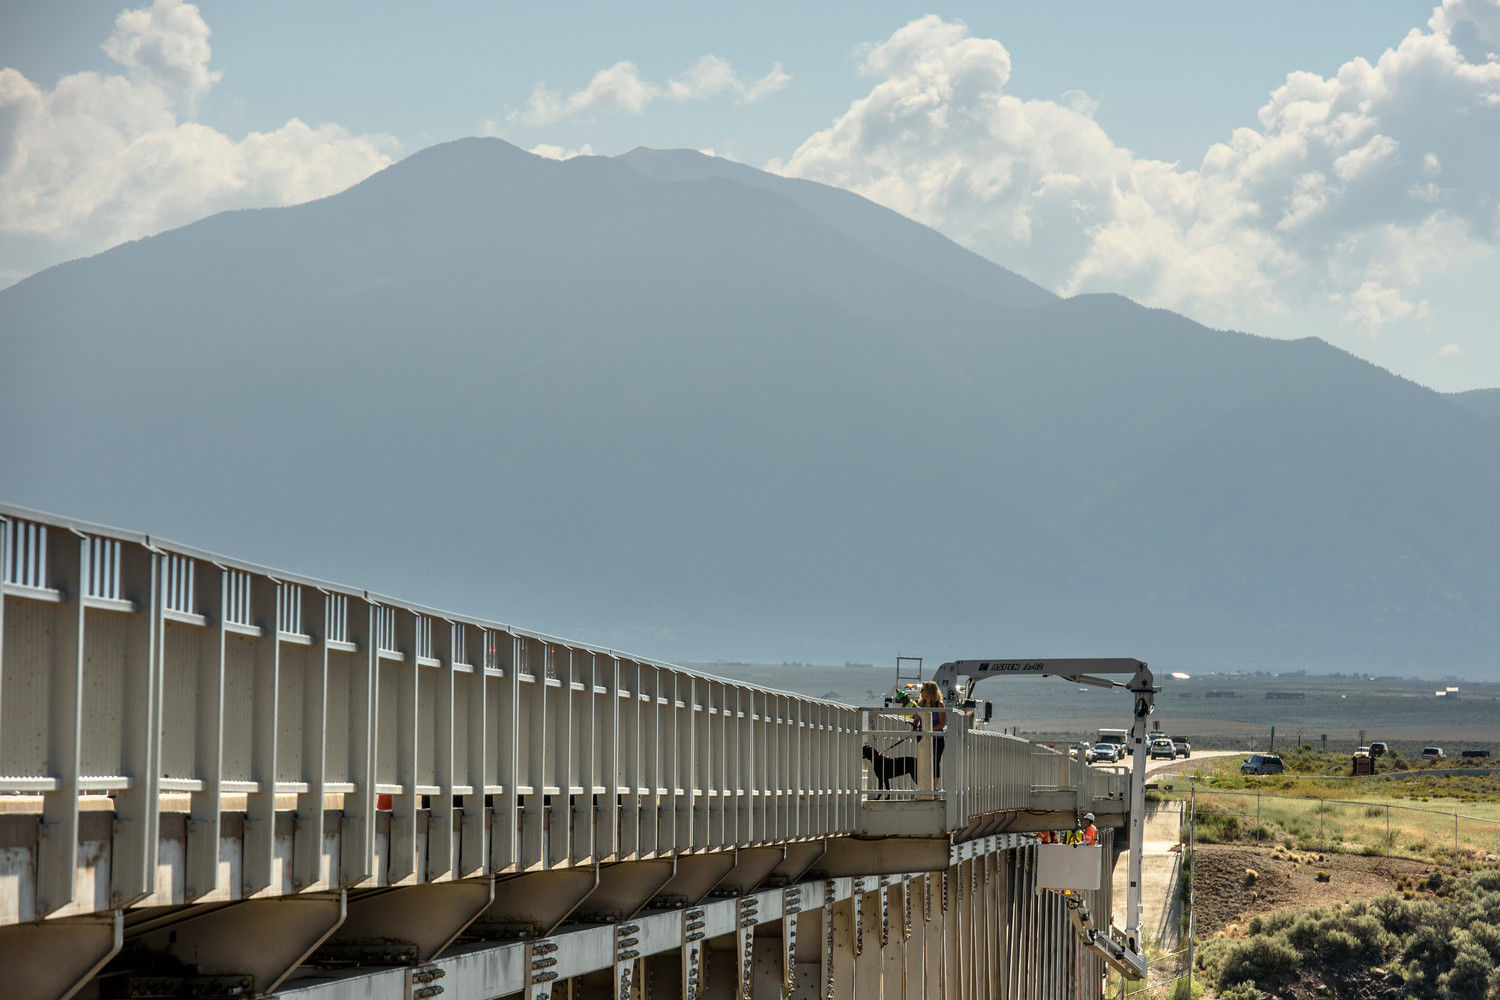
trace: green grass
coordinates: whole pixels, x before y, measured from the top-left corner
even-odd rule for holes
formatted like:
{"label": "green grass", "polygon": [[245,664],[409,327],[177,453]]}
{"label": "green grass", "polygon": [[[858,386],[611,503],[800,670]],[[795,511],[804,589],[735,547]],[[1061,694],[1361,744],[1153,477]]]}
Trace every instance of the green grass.
{"label": "green grass", "polygon": [[[1413,768],[1422,773],[1412,778],[1391,778],[1391,769],[1381,764],[1396,755],[1388,755],[1376,761],[1380,768],[1376,775],[1351,777],[1349,756],[1315,751],[1295,751],[1282,756],[1288,770],[1282,775],[1242,775],[1238,769],[1248,754],[1206,759],[1184,774],[1173,775],[1158,782],[1158,797],[1169,799],[1186,797],[1190,783],[1220,791],[1241,789],[1288,795],[1380,801],[1403,799],[1418,801],[1439,799],[1478,803],[1500,803],[1500,774],[1481,776],[1452,774],[1451,760],[1440,766]],[[1398,758],[1396,770],[1404,770]]]}
{"label": "green grass", "polygon": [[1370,776],[1348,779],[1327,772],[1349,758],[1304,748],[1284,755],[1288,773],[1275,776],[1249,776],[1238,773],[1241,756],[1205,760],[1188,775],[1175,776],[1160,783],[1156,795],[1162,799],[1185,799],[1195,790],[1198,813],[1197,838],[1206,843],[1247,842],[1270,843],[1297,850],[1398,856],[1451,864],[1474,865],[1500,853],[1500,776],[1450,775],[1450,768],[1434,767],[1431,775],[1410,779]]}

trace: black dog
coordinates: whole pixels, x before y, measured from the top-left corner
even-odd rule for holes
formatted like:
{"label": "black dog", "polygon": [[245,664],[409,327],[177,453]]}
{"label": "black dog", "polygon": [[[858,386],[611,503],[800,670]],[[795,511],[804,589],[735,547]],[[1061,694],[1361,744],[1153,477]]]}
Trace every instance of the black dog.
{"label": "black dog", "polygon": [[876,776],[881,790],[888,790],[890,780],[904,776],[910,777],[915,785],[916,777],[916,758],[911,756],[888,756],[875,751],[872,746],[865,744],[862,751],[865,759],[871,761],[871,767]]}

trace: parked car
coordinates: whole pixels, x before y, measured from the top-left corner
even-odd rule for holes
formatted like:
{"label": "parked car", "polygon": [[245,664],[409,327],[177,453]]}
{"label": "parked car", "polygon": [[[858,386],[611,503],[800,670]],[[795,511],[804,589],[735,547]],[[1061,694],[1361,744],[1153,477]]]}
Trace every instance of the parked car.
{"label": "parked car", "polygon": [[1091,763],[1113,763],[1119,761],[1123,753],[1123,745],[1107,742],[1095,744],[1089,751],[1087,760]]}
{"label": "parked car", "polygon": [[1285,769],[1283,761],[1279,756],[1266,754],[1252,754],[1241,766],[1242,774],[1270,775],[1283,773]]}
{"label": "parked car", "polygon": [[1424,759],[1431,761],[1435,761],[1444,759],[1446,755],[1441,747],[1425,747],[1422,751],[1420,756]]}
{"label": "parked car", "polygon": [[1182,757],[1187,758],[1191,756],[1191,745],[1188,739],[1181,737],[1172,737],[1172,742],[1178,755]]}
{"label": "parked car", "polygon": [[1387,743],[1378,741],[1370,743],[1369,752],[1372,757],[1379,757],[1385,755],[1389,750]]}
{"label": "parked car", "polygon": [[1153,759],[1162,759],[1175,760],[1177,756],[1177,749],[1171,740],[1166,738],[1152,739],[1149,749],[1149,756]]}
{"label": "parked car", "polygon": [[1361,756],[1368,757],[1372,756],[1372,748],[1369,746],[1359,746],[1355,752],[1355,756]]}
{"label": "parked car", "polygon": [[1487,749],[1466,749],[1461,752],[1461,757],[1474,759],[1477,758],[1489,758],[1491,755],[1491,751]]}

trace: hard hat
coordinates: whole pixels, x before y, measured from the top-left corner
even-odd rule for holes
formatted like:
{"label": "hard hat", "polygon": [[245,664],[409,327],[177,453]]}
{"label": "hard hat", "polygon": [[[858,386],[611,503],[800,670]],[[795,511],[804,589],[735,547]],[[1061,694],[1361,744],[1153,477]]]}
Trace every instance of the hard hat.
{"label": "hard hat", "polygon": [[1091,812],[1085,813],[1084,819],[1090,821],[1095,821],[1095,815]]}

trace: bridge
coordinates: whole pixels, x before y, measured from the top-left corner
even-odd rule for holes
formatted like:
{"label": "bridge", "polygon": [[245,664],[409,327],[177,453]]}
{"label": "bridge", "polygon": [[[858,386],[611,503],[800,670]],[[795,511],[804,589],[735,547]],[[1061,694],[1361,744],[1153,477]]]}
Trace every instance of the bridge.
{"label": "bridge", "polygon": [[[1128,776],[949,714],[939,775],[929,738],[912,740],[909,709],[855,707],[727,680],[662,662],[270,569],[151,537],[0,504],[0,970],[7,998],[285,997],[300,1000],[802,997],[1089,998],[1102,996],[1105,962],[1081,943],[1066,903],[1079,900],[1108,923],[1115,839],[1129,809]],[[1098,814],[1103,850],[1077,849],[1075,896],[1055,892],[1035,832],[1071,828],[1085,810]],[[882,787],[863,750],[909,757],[916,771]]]}

